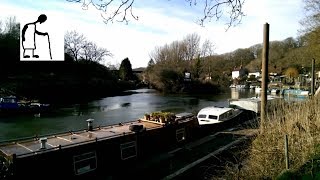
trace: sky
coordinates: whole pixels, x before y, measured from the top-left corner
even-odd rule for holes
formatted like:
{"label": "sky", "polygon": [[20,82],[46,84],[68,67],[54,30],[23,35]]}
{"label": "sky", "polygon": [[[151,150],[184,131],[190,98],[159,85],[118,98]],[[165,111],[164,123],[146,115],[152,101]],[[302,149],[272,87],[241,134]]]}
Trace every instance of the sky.
{"label": "sky", "polygon": [[108,49],[114,56],[108,57],[101,64],[119,66],[122,60],[128,57],[131,63],[133,68],[146,67],[153,51],[157,47],[165,45],[177,40],[181,40],[189,34],[196,33],[201,36],[201,42],[207,39],[214,43],[215,47],[214,53],[220,54],[230,52],[240,48],[247,48],[255,44],[263,43],[263,26],[266,22],[270,24],[270,41],[277,40],[283,40],[289,37],[296,37],[299,35],[298,30],[302,28],[299,23],[303,17],[303,0],[246,0],[243,9],[245,15],[242,19],[241,24],[230,28],[226,31],[226,18],[221,18],[219,21],[213,20],[204,24],[204,28],[196,23],[201,16],[202,9],[199,5],[190,7],[186,1],[182,0],[136,0],[133,9],[133,14],[139,17],[137,21],[131,18],[128,24],[117,22],[105,24],[101,16],[101,12],[90,6],[85,10],[81,7],[82,3],[73,3],[66,0],[1,0],[0,5],[0,17],[3,21],[8,17],[15,16],[19,22],[26,18],[33,19],[41,14],[49,14],[47,22],[52,17],[60,20],[55,27],[51,27],[50,30],[55,29],[63,30],[65,32],[74,30],[82,34],[89,40],[94,42],[99,46]]}

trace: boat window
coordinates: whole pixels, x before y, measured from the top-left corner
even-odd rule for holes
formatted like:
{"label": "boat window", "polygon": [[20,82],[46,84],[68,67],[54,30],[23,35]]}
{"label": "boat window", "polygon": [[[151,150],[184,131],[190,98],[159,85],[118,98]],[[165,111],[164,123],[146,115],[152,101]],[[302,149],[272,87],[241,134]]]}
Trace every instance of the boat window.
{"label": "boat window", "polygon": [[209,115],[209,119],[217,119],[217,116],[213,115]]}
{"label": "boat window", "polygon": [[74,170],[76,175],[84,174],[85,173],[95,170],[97,167],[97,161],[96,152],[94,151],[92,152],[90,152],[79,155],[77,155],[73,157],[74,165]]}
{"label": "boat window", "polygon": [[198,118],[206,118],[206,115],[202,114],[198,115]]}
{"label": "boat window", "polygon": [[176,138],[178,142],[185,140],[185,128],[179,128],[181,129],[177,129],[176,132]]}
{"label": "boat window", "polygon": [[121,159],[124,160],[132,158],[137,156],[137,150],[136,141],[131,141],[133,142],[129,142],[121,144],[120,145],[121,155]]}

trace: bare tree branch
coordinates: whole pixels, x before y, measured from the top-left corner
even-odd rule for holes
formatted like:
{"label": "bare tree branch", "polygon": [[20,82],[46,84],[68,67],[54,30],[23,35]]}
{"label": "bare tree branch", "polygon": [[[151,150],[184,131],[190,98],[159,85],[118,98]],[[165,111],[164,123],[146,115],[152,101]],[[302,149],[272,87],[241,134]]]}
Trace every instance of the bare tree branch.
{"label": "bare tree branch", "polygon": [[[216,19],[217,21],[224,16],[228,17],[228,20],[226,24],[228,30],[232,26],[238,25],[241,21],[244,15],[243,10],[243,5],[246,0],[204,0],[200,1],[194,0],[184,0],[191,6],[203,6],[203,14],[201,18],[199,18],[198,22],[202,27],[206,23],[211,21],[212,19]],[[94,6],[97,10],[102,11],[101,16],[103,19],[104,23],[115,22],[113,21],[129,23],[129,17],[135,20],[138,20],[138,16],[134,15],[133,11],[133,7],[136,0],[65,0],[71,2],[82,3],[82,8],[86,10],[90,5]]]}
{"label": "bare tree branch", "polygon": [[108,56],[112,56],[111,52],[104,48],[99,48],[96,44],[92,42],[87,40],[83,35],[76,32],[76,31],[67,32],[65,36],[65,49],[68,54],[76,61],[81,59],[83,60],[94,61],[98,62],[102,60],[103,60],[103,58]]}
{"label": "bare tree branch", "polygon": [[67,32],[64,39],[65,43],[65,49],[68,54],[76,61],[78,60],[80,55],[83,44],[86,40],[86,38],[81,34],[75,31],[70,31],[72,32]]}
{"label": "bare tree branch", "polygon": [[308,33],[313,31],[320,27],[320,0],[304,0],[305,17],[300,22],[303,27],[302,32],[303,33]]}
{"label": "bare tree branch", "polygon": [[207,39],[203,42],[201,50],[201,55],[200,53],[201,57],[213,56],[212,55],[214,54],[215,46],[213,42],[212,42],[208,39]]}
{"label": "bare tree branch", "polygon": [[138,20],[138,16],[135,16],[132,10],[135,0],[67,0],[65,1],[71,2],[82,3],[82,6],[83,10],[87,10],[91,4],[93,6],[98,10],[101,11],[101,16],[106,24],[110,22],[112,23],[115,22],[113,21],[129,23],[128,14],[135,20]]}

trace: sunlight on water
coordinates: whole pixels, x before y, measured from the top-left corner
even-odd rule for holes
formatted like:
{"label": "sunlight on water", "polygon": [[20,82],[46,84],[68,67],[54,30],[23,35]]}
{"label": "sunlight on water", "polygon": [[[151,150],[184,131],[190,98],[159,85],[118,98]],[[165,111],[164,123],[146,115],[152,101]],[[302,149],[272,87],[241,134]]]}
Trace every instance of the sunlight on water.
{"label": "sunlight on water", "polygon": [[133,121],[143,117],[145,113],[150,113],[156,111],[168,111],[176,113],[187,112],[197,113],[202,108],[213,105],[220,106],[228,106],[228,99],[238,97],[236,98],[250,97],[254,96],[254,92],[247,90],[241,90],[237,91],[233,90],[224,94],[214,95],[166,95],[160,94],[153,90],[147,89],[141,89],[137,90],[133,90],[131,95],[108,97],[104,98],[84,104],[75,104],[68,107],[62,108],[51,114],[30,115],[11,117],[0,117],[0,141],[8,139],[24,137],[29,136],[61,132],[73,130],[84,129],[87,127],[86,119],[93,118],[95,126],[102,125],[118,124],[120,122],[124,122]]}

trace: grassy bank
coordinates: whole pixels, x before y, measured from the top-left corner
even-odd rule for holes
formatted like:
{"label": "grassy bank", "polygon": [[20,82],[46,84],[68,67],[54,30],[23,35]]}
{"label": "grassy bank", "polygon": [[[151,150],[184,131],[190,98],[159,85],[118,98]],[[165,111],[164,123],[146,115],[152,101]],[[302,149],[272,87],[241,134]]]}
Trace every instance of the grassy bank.
{"label": "grassy bank", "polygon": [[285,179],[299,178],[308,176],[314,178],[319,170],[320,164],[317,160],[320,156],[320,107],[320,101],[319,97],[314,99],[293,104],[281,103],[273,110],[268,113],[267,121],[259,126],[260,132],[247,150],[242,153],[247,156],[242,162],[242,167],[240,171],[234,165],[234,168],[227,167],[227,177],[232,179],[236,178],[245,179],[275,179],[280,177],[281,172],[286,169],[284,147],[284,136],[288,134],[289,158],[290,171],[289,175],[281,176]]}

